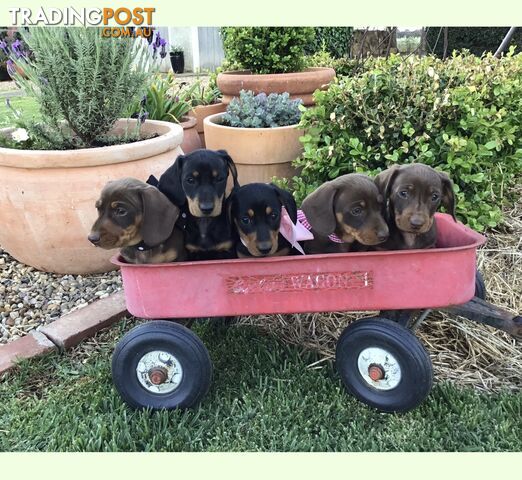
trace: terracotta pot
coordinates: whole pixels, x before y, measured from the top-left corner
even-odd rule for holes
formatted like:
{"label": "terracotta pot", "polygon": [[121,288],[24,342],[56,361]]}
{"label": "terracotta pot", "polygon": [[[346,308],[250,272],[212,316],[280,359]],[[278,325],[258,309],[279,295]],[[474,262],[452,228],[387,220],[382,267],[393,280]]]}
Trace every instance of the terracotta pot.
{"label": "terracotta pot", "polygon": [[226,109],[226,105],[221,102],[209,105],[201,105],[197,106],[188,113],[197,119],[197,123],[196,128],[198,132],[201,142],[203,149],[206,146],[204,132],[204,124],[203,122],[205,118],[211,115],[224,112]]}
{"label": "terracotta pot", "polygon": [[[158,137],[129,144],[106,147],[64,151],[32,151],[0,148],[0,245],[19,261],[44,271],[66,274],[85,274],[109,271],[115,267],[108,260],[116,252],[96,248],[88,242],[87,236],[97,215],[94,204],[107,181],[124,177],[134,177],[144,181],[152,174],[158,177],[169,167],[182,152],[179,146],[183,136],[182,128],[177,124],[149,120],[141,127],[144,135],[158,134]],[[120,119],[111,133],[122,134],[129,128],[135,128],[136,120]],[[4,129],[4,134],[13,129]]]}
{"label": "terracotta pot", "polygon": [[231,99],[239,96],[239,92],[243,89],[252,91],[257,94],[263,92],[267,94],[288,92],[292,99],[297,98],[301,98],[306,106],[314,104],[313,93],[318,89],[325,89],[335,76],[335,70],[331,68],[310,68],[301,72],[278,74],[253,74],[248,71],[233,71],[220,73],[217,78],[217,84],[223,95],[222,102],[226,104],[230,103]]}
{"label": "terracotta pot", "polygon": [[223,114],[219,113],[205,118],[204,125],[207,148],[214,150],[219,149],[226,149],[237,166],[239,183],[242,185],[254,182],[270,182],[273,176],[290,178],[298,172],[290,165],[292,161],[299,157],[303,149],[299,139],[304,133],[294,125],[274,128],[238,128],[221,125]]}
{"label": "terracotta pot", "polygon": [[183,129],[183,140],[181,144],[181,148],[184,154],[187,154],[197,149],[202,148],[202,144],[198,133],[196,128],[197,122],[196,118],[187,115],[187,116],[182,117],[180,125]]}

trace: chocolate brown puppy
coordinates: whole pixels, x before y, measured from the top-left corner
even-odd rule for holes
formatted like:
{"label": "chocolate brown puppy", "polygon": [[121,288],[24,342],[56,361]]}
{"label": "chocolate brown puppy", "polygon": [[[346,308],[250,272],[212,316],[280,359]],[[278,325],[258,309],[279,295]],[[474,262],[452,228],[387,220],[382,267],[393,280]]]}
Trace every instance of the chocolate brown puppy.
{"label": "chocolate brown puppy", "polygon": [[379,249],[419,249],[435,247],[437,233],[434,215],[441,205],[455,218],[455,199],[452,182],[446,174],[423,164],[408,164],[410,165],[394,166],[382,172],[374,179],[387,204],[387,218],[390,231],[390,237]]}
{"label": "chocolate brown puppy", "polygon": [[121,255],[127,262],[136,264],[151,263],[163,263],[183,260],[185,256],[185,251],[183,243],[183,232],[175,226],[180,211],[157,188],[133,178],[125,178],[106,183],[96,204],[99,216],[93,225],[88,238],[95,246],[105,249],[120,248]]}
{"label": "chocolate brown puppy", "polygon": [[301,243],[306,253],[341,253],[345,252],[367,250],[369,246],[377,245],[387,240],[389,232],[388,227],[383,217],[383,198],[374,182],[367,176],[360,174],[347,174],[325,183],[305,198],[301,207],[315,239]]}

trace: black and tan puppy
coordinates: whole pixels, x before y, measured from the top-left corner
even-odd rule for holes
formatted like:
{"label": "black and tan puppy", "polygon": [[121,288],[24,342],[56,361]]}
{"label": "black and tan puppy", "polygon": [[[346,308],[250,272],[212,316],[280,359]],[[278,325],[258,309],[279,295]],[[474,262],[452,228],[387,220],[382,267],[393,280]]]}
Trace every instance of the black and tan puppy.
{"label": "black and tan puppy", "polygon": [[239,238],[236,249],[238,257],[261,257],[289,255],[292,249],[290,244],[280,233],[282,211],[284,206],[291,220],[295,225],[297,217],[297,208],[293,196],[289,193],[272,184],[256,183],[251,183],[236,189],[230,197],[230,213],[231,223],[236,227]]}
{"label": "black and tan puppy", "polygon": [[381,173],[374,179],[387,203],[387,217],[391,235],[386,243],[382,245],[382,249],[419,249],[435,247],[437,233],[434,215],[441,205],[455,218],[455,199],[452,182],[446,174],[423,164],[408,164],[410,165],[394,166]]}
{"label": "black and tan puppy", "polygon": [[384,205],[383,198],[374,182],[367,176],[360,174],[347,174],[325,183],[305,198],[301,207],[315,239],[301,243],[306,253],[342,253],[352,251],[367,250],[369,246],[377,245],[387,240],[389,234],[388,227],[383,217]]}
{"label": "black and tan puppy", "polygon": [[238,187],[236,166],[230,156],[223,150],[214,151],[205,149],[199,149],[187,155],[180,155],[175,162],[159,179],[158,188],[177,206],[181,209],[182,218],[179,224],[185,231],[185,245],[191,260],[205,260],[235,257],[235,236],[227,217],[226,208],[225,209],[227,180],[230,173],[234,187]]}
{"label": "black and tan puppy", "polygon": [[180,212],[158,189],[134,178],[125,178],[106,183],[96,204],[99,216],[93,225],[88,238],[95,246],[105,249],[120,248],[122,257],[128,262],[137,264],[150,263],[163,263],[183,260],[185,256],[183,233],[175,224]]}

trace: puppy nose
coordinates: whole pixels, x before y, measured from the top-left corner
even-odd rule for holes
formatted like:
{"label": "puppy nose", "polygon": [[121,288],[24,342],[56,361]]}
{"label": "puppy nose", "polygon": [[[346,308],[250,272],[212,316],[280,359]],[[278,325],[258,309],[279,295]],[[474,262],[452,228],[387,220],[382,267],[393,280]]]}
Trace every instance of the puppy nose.
{"label": "puppy nose", "polygon": [[416,216],[412,216],[410,219],[410,223],[413,228],[418,228],[422,227],[424,223],[424,219],[422,217]]}
{"label": "puppy nose", "polygon": [[272,248],[272,243],[270,242],[265,242],[259,242],[257,243],[257,247],[261,254],[265,255],[269,253],[270,252]]}
{"label": "puppy nose", "polygon": [[201,210],[203,214],[209,214],[213,211],[214,207],[214,204],[211,202],[202,202],[204,203],[200,203],[200,210]]}
{"label": "puppy nose", "polygon": [[91,232],[88,236],[88,240],[95,245],[99,243],[100,241],[100,234],[97,232]]}
{"label": "puppy nose", "polygon": [[377,232],[377,237],[380,242],[383,242],[387,240],[389,236],[389,234],[388,230],[384,231],[384,230]]}

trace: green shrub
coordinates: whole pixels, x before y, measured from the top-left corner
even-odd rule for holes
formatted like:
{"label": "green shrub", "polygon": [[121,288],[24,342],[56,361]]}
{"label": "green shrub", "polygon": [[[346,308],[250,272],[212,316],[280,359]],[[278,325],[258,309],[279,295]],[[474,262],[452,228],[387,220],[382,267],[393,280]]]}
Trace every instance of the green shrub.
{"label": "green shrub", "polygon": [[140,118],[141,124],[147,119],[174,122],[179,123],[192,107],[190,98],[198,84],[194,84],[185,88],[175,82],[173,73],[170,72],[166,75],[159,74],[155,75],[144,96],[140,101],[132,102],[125,114],[126,117]]}
{"label": "green shrub", "polygon": [[[480,56],[488,52],[494,53],[501,43],[508,31],[510,27],[448,27],[448,47],[447,54],[451,55],[452,51],[465,49],[476,55]],[[428,51],[442,57],[444,48],[444,33],[441,27],[430,27],[426,36],[428,47]],[[511,42],[511,45],[518,45],[517,51],[520,51],[522,47],[522,29],[518,28]]]}
{"label": "green shrub", "polygon": [[507,191],[522,171],[522,56],[511,53],[499,61],[490,55],[482,59],[468,54],[455,56],[444,62],[434,57],[410,57],[406,59],[393,55],[388,59],[369,59],[365,64],[365,71],[352,77],[346,77],[330,85],[328,90],[315,92],[316,107],[307,110],[302,117],[304,154],[295,163],[303,172],[292,180],[296,198],[300,200],[322,182],[350,172],[365,172],[373,175],[394,164],[421,162],[448,173],[453,180],[458,201],[457,212],[459,218],[478,230],[497,225],[501,218],[501,205]]}
{"label": "green shrub", "polygon": [[334,58],[330,53],[323,49],[310,56],[305,56],[305,67],[329,67],[335,70],[337,77],[352,75],[365,68],[363,61],[346,57],[338,58]]}
{"label": "green shrub", "polygon": [[297,124],[300,120],[301,114],[300,106],[302,103],[301,99],[291,100],[288,93],[279,94],[273,93],[268,95],[261,93],[256,95],[251,91],[240,90],[240,98],[232,99],[223,118],[223,123],[228,126],[246,128],[272,128]]}
{"label": "green shrub", "polygon": [[314,41],[305,46],[305,54],[312,55],[320,51],[326,51],[334,58],[340,58],[345,57],[349,54],[353,28],[351,27],[314,27],[315,33]]}
{"label": "green shrub", "polygon": [[102,37],[100,28],[52,28],[32,27],[28,32],[22,30],[23,39],[34,56],[34,61],[25,54],[18,55],[14,51],[10,58],[23,70],[25,76],[17,74],[15,78],[28,95],[35,97],[39,104],[43,122],[27,126],[30,135],[37,138],[39,143],[57,149],[90,147],[106,144],[108,132],[130,103],[141,95],[148,84],[152,62],[147,42],[130,38],[116,38]]}
{"label": "green shrub", "polygon": [[231,63],[240,65],[244,69],[250,70],[256,74],[282,73],[302,71],[304,65],[304,47],[314,40],[314,29],[310,27],[223,27],[221,30],[226,60]]}

